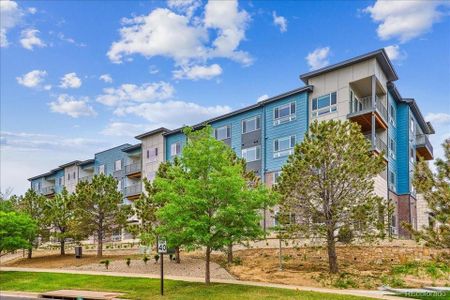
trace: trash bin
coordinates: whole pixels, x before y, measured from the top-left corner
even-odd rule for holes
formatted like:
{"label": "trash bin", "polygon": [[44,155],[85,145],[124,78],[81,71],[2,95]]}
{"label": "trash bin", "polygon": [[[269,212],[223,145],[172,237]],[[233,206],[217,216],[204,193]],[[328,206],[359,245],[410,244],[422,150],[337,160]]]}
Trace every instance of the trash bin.
{"label": "trash bin", "polygon": [[75,246],[75,254],[76,258],[81,258],[82,256],[82,246]]}

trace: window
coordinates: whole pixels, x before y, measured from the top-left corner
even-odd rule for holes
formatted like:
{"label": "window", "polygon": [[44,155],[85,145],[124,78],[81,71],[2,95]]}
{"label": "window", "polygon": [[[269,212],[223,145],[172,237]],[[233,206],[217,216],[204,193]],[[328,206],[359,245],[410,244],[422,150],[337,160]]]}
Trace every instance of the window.
{"label": "window", "polygon": [[229,139],[231,136],[231,126],[227,125],[228,126],[223,126],[215,129],[214,132],[215,138],[218,140],[222,140]]}
{"label": "window", "polygon": [[410,121],[410,127],[411,133],[413,133],[414,135],[415,129],[415,123],[413,118],[411,116]]}
{"label": "window", "polygon": [[396,126],[396,112],[394,107],[391,103],[389,111],[389,119],[390,123],[394,126]]}
{"label": "window", "polygon": [[176,142],[171,144],[171,155],[172,157],[175,156],[179,155],[181,152],[181,144],[180,142]]}
{"label": "window", "polygon": [[337,107],[336,92],[335,92],[316,98],[312,99],[312,117],[316,117],[333,112],[337,112]]}
{"label": "window", "polygon": [[122,166],[122,161],[120,160],[116,160],[115,163],[115,171],[117,171],[121,170]]}
{"label": "window", "polygon": [[242,121],[242,133],[244,134],[250,132],[255,131],[260,129],[260,116],[256,116]]}
{"label": "window", "polygon": [[410,146],[410,162],[413,163],[414,163],[414,157],[415,159],[414,155],[415,153],[413,152],[415,152],[413,148]]}
{"label": "window", "polygon": [[76,178],[76,174],[77,173],[73,172],[73,177],[74,181]]}
{"label": "window", "polygon": [[117,187],[117,188],[120,192],[122,188],[122,180],[118,180]]}
{"label": "window", "polygon": [[296,117],[296,106],[295,102],[292,102],[287,104],[274,108],[273,115],[273,126],[276,126],[294,120]]}
{"label": "window", "polygon": [[101,174],[105,174],[105,165],[100,165],[98,168],[98,173]]}
{"label": "window", "polygon": [[396,176],[394,172],[393,171],[389,171],[389,189],[395,192],[396,192]]}
{"label": "window", "polygon": [[151,162],[153,162],[157,160],[158,152],[158,148],[156,147],[154,148],[148,149],[147,152],[147,159]]}
{"label": "window", "polygon": [[62,186],[62,181],[63,177],[60,177],[58,181],[59,181],[59,186]]}
{"label": "window", "polygon": [[242,149],[242,158],[243,158],[248,162],[256,161],[261,159],[261,147],[259,146],[258,146],[250,148]]}
{"label": "window", "polygon": [[273,147],[273,157],[276,158],[285,156],[289,155],[293,153],[293,149],[295,145],[296,141],[296,139],[295,135],[291,135],[293,136],[284,137],[277,139],[274,140]]}
{"label": "window", "polygon": [[396,158],[396,145],[394,139],[390,138],[389,139],[389,152],[390,156],[394,159]]}
{"label": "window", "polygon": [[272,176],[273,176],[272,180],[272,184],[276,184],[277,183],[279,178],[281,174],[281,171],[277,171],[275,172],[274,172]]}
{"label": "window", "polygon": [[70,180],[70,177],[71,179],[70,173],[68,173],[68,180]]}

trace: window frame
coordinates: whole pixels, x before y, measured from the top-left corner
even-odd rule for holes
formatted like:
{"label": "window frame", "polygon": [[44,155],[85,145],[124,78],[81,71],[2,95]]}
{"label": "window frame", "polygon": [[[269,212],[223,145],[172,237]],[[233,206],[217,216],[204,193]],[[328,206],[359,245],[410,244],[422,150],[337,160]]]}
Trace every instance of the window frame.
{"label": "window frame", "polygon": [[[122,160],[116,160],[114,163],[114,167],[115,171],[119,171],[122,170]],[[119,169],[118,167],[117,163],[118,164],[119,162]]]}
{"label": "window frame", "polygon": [[[297,113],[296,101],[292,101],[278,106],[273,108],[273,126],[277,126],[286,123],[290,122],[296,119],[296,111]],[[286,108],[284,107],[289,107],[289,114],[285,116],[281,117],[279,116],[279,112],[282,108]],[[276,117],[276,113],[278,110],[278,117]]]}
{"label": "window frame", "polygon": [[[180,141],[176,141],[176,142],[171,143],[171,147],[170,149],[171,153],[170,151],[171,157],[179,156],[177,155],[181,154],[181,143]],[[177,153],[173,154],[173,146],[175,146],[175,152]]]}
{"label": "window frame", "polygon": [[396,126],[396,109],[395,109],[393,104],[392,103],[388,106],[390,107],[389,110],[389,120],[390,124],[394,126],[395,128]]}
{"label": "window frame", "polygon": [[[257,161],[261,160],[262,155],[261,152],[261,145],[256,145],[258,146],[248,147],[250,148],[241,149],[241,158],[244,158],[246,161],[246,163],[253,162],[253,161]],[[250,151],[251,150],[255,150],[255,159],[253,160],[247,160],[246,156],[245,158],[244,156],[244,152],[246,153]],[[259,159],[258,156],[258,152],[259,154]],[[259,148],[259,152],[258,150]]]}
{"label": "window frame", "polygon": [[[260,130],[261,128],[261,117],[260,115],[256,115],[242,120],[241,123],[241,133],[244,134]],[[244,133],[244,123],[245,123],[251,120],[255,120],[255,129],[250,131],[245,131]],[[247,126],[245,126],[246,128],[247,130]],[[258,120],[259,118],[259,122]]]}
{"label": "window frame", "polygon": [[[214,136],[217,140],[221,141],[226,140],[231,138],[231,125],[224,125],[219,127],[218,127],[214,129]],[[225,129],[226,135],[226,137],[221,139],[218,138],[218,131],[222,129]]]}
{"label": "window frame", "polygon": [[[311,117],[314,118],[318,118],[325,115],[332,113],[336,113],[338,111],[337,106],[337,92],[335,91],[336,92],[332,92],[313,98],[311,101]],[[329,97],[329,103],[326,107],[319,108],[319,100],[320,100],[326,97]],[[334,95],[335,103],[333,104],[332,105],[333,93]],[[316,102],[316,107],[314,110],[314,102]],[[329,109],[326,111],[327,107]]]}
{"label": "window frame", "polygon": [[280,177],[281,173],[281,170],[277,171],[276,171],[272,173],[272,185],[278,184],[277,183],[278,180],[276,180]]}
{"label": "window frame", "polygon": [[389,137],[389,155],[394,159],[396,159],[396,145],[395,140],[391,137]]}
{"label": "window frame", "polygon": [[99,165],[98,168],[98,174],[106,174],[106,168],[105,164],[101,164],[103,165]]}
{"label": "window frame", "polygon": [[[296,142],[297,143],[296,139],[296,135],[289,135],[291,136],[286,136],[274,139],[272,145],[273,154],[273,158],[278,158],[287,156],[292,154],[295,147]],[[289,148],[284,149],[280,149],[279,145],[281,140],[288,140],[289,142]],[[275,146],[278,144],[278,148],[277,150]]]}

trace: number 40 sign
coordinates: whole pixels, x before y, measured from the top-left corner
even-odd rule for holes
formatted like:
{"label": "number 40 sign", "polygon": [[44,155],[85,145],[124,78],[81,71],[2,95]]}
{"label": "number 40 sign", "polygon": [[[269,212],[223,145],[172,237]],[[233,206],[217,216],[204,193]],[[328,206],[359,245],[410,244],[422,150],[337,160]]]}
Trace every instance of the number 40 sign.
{"label": "number 40 sign", "polygon": [[158,238],[158,253],[162,254],[166,254],[167,252],[167,243],[165,239],[164,238],[160,238],[159,240]]}

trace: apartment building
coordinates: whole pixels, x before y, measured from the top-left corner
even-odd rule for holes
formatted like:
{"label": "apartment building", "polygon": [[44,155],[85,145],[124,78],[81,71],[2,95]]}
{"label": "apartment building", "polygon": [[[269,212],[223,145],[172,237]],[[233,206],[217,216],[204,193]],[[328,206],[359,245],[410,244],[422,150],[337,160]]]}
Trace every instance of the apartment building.
{"label": "apartment building", "polygon": [[[408,237],[408,233],[401,228],[400,224],[404,221],[412,224],[416,228],[427,223],[428,218],[423,198],[417,195],[412,184],[412,180],[415,162],[421,157],[427,160],[433,159],[433,149],[428,139],[428,135],[435,133],[431,124],[425,121],[414,99],[401,96],[394,83],[398,77],[385,51],[381,49],[317,70],[301,75],[304,86],[221,116],[192,125],[194,129],[208,124],[213,127],[215,137],[228,145],[241,157],[247,160],[247,168],[254,171],[266,185],[270,186],[276,183],[282,167],[296,144],[301,142],[311,122],[333,119],[350,120],[360,124],[362,132],[372,144],[372,149],[378,156],[383,153],[386,164],[385,170],[375,177],[375,192],[380,196],[391,200],[395,205],[395,212],[392,221],[392,232],[401,237]],[[135,145],[125,144],[96,154],[92,160],[71,162],[49,172],[29,179],[33,188],[49,197],[60,191],[63,184],[72,190],[77,180],[89,180],[93,174],[104,173],[113,175],[119,182],[118,188],[123,191],[125,203],[129,203],[138,198],[143,189],[142,178],[153,179],[161,162],[173,160],[174,157],[180,155],[186,143],[186,137],[180,128],[171,130],[164,128],[159,128],[135,137],[140,141]],[[265,213],[262,226],[267,229],[274,225],[275,221],[273,214]]]}

